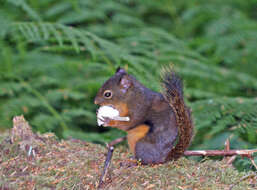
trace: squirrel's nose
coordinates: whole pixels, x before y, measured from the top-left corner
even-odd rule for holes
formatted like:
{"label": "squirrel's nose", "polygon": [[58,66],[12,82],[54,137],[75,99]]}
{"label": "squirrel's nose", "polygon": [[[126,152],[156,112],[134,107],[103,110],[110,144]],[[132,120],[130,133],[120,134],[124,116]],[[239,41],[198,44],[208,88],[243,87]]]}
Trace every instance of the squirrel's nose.
{"label": "squirrel's nose", "polygon": [[98,104],[96,105],[100,104],[100,99],[96,97],[94,100],[94,104]]}

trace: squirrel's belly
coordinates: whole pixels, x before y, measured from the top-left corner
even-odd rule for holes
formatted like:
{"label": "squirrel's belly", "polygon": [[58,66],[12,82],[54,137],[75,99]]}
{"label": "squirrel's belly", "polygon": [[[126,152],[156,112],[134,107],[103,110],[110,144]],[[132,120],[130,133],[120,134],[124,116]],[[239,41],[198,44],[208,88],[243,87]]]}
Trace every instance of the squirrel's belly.
{"label": "squirrel's belly", "polygon": [[144,124],[138,126],[137,127],[132,129],[126,132],[128,133],[127,136],[128,143],[130,150],[134,155],[135,153],[135,147],[139,140],[146,136],[146,134],[147,134],[149,130],[149,126],[148,126]]}

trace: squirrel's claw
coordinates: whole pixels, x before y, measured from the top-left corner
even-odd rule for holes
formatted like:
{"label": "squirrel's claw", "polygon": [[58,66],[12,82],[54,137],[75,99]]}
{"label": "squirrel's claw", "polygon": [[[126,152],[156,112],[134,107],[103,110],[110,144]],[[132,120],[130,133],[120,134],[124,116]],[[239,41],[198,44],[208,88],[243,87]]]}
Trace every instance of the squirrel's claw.
{"label": "squirrel's claw", "polygon": [[108,117],[104,117],[100,119],[100,120],[105,123],[101,124],[105,127],[109,126],[109,125],[111,121],[112,120]]}

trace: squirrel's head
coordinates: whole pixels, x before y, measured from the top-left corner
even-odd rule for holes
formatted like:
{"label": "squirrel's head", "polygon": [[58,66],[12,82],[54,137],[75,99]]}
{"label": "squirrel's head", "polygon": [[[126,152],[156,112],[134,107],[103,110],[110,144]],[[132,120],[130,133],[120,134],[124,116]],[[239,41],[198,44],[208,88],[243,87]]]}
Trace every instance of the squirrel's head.
{"label": "squirrel's head", "polygon": [[94,103],[101,106],[104,105],[111,105],[116,106],[114,105],[120,102],[124,102],[127,98],[128,97],[129,89],[133,87],[133,78],[129,75],[127,73],[124,69],[120,68],[119,67],[116,71],[115,75],[114,75],[104,83],[102,87],[99,90],[95,98]]}

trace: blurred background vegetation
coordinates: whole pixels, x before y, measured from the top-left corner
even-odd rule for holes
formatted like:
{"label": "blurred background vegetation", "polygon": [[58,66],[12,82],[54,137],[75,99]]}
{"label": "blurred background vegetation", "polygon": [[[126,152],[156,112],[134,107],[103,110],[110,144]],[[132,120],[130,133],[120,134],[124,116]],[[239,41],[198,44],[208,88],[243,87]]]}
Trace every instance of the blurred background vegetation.
{"label": "blurred background vegetation", "polygon": [[[149,88],[159,91],[159,71],[162,65],[173,64],[178,72],[184,80],[186,101],[192,109],[195,126],[195,137],[190,149],[223,149],[226,138],[231,138],[231,149],[247,149],[256,148],[257,142],[257,24],[257,0],[199,0],[195,1],[183,0],[70,0],[57,1],[53,0],[0,0],[0,111],[0,129],[10,128],[13,116],[23,114],[36,131],[43,133],[49,131],[54,132],[61,138],[72,137],[94,142],[106,142],[123,135],[122,131],[105,129],[97,126],[95,113],[97,108],[93,103],[94,96],[104,81],[110,77],[118,66],[124,67],[139,80]],[[248,160],[238,158],[234,164],[241,170],[250,169],[251,165]]]}

